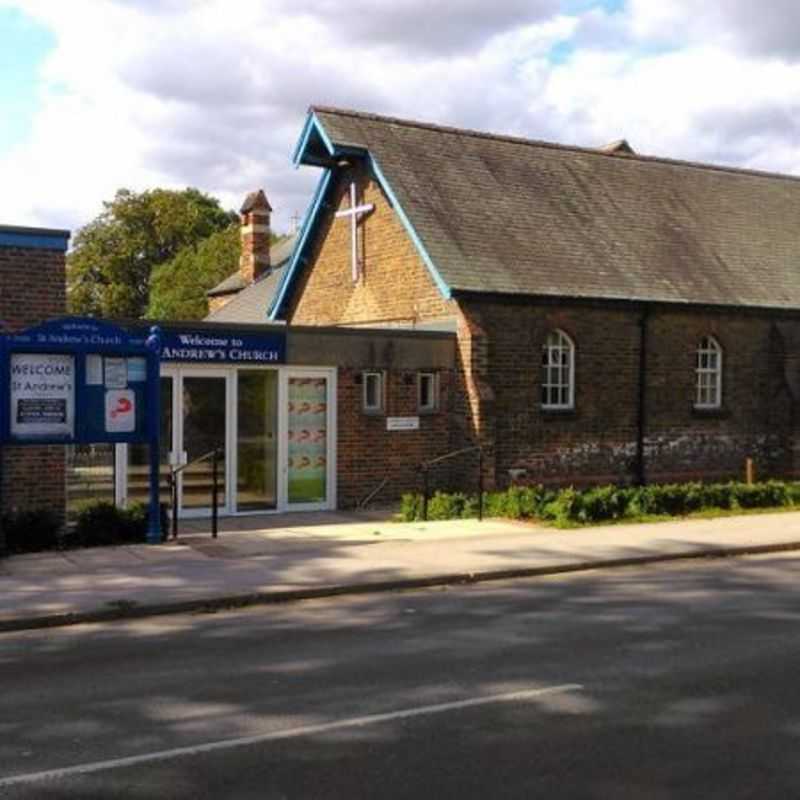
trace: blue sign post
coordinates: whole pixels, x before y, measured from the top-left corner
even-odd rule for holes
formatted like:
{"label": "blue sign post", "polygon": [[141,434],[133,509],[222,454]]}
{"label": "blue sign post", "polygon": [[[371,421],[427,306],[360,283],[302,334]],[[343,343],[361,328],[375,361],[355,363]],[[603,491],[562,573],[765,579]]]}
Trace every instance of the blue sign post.
{"label": "blue sign post", "polygon": [[160,410],[159,381],[161,346],[160,330],[153,326],[146,338],[105,322],[89,318],[68,317],[55,320],[0,338],[0,383],[4,388],[0,397],[0,442],[18,445],[35,444],[129,443],[148,442],[150,449],[150,503],[147,541],[154,544],[161,541],[159,494],[159,422]]}

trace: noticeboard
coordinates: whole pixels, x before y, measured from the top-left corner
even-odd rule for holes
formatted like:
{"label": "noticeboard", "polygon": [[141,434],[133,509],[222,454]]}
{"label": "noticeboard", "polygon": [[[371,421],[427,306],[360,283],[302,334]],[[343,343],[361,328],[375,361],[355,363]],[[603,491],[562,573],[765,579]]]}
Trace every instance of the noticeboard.
{"label": "noticeboard", "polygon": [[[158,353],[148,346],[146,338],[102,321],[80,318],[62,318],[3,338],[2,370],[7,388],[2,397],[2,440],[12,443],[126,443],[147,441],[152,433],[148,425],[150,407],[153,403],[153,384],[158,382]],[[153,408],[152,415],[158,418],[158,408]]]}
{"label": "noticeboard", "polygon": [[68,317],[50,321],[15,334],[0,336],[0,442],[20,445],[35,444],[120,443],[145,442],[149,444],[150,476],[150,497],[148,542],[160,542],[159,480],[159,378],[161,343],[158,328],[151,328],[149,335],[131,334],[118,326],[89,318]]}

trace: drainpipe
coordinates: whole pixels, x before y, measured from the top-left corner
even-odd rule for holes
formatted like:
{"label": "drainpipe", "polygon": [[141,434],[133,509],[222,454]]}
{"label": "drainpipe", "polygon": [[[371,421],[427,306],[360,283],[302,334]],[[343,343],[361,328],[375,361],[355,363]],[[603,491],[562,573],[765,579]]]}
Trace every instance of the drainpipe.
{"label": "drainpipe", "polygon": [[645,306],[639,321],[640,338],[639,347],[639,371],[637,417],[636,466],[636,481],[638,485],[644,486],[647,482],[645,456],[646,410],[647,363],[647,350],[649,307]]}

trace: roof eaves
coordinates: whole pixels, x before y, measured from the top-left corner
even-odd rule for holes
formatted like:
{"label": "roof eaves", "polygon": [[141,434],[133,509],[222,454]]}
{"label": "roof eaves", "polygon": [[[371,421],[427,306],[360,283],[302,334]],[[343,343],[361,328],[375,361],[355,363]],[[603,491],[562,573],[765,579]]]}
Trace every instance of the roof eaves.
{"label": "roof eaves", "polygon": [[295,167],[299,167],[301,164],[306,163],[308,145],[313,135],[316,134],[322,142],[331,157],[335,155],[335,148],[320,122],[313,109],[310,109],[305,122],[299,139],[293,152],[292,161]]}
{"label": "roof eaves", "polygon": [[[311,110],[315,113],[335,115],[383,123],[428,130],[436,132],[530,146],[545,149],[579,153],[604,158],[618,158],[619,154],[599,148],[560,143],[506,134],[499,134],[467,128],[461,128],[422,121],[405,119],[391,116],[325,106],[312,106]],[[625,162],[632,164],[639,162],[677,167],[684,167],[770,179],[779,179],[795,182],[800,181],[800,175],[681,159],[642,154],[635,151],[626,155]]]}
{"label": "roof eaves", "polygon": [[298,238],[288,265],[285,270],[271,304],[267,311],[267,318],[274,321],[280,312],[303,259],[306,245],[309,241],[311,232],[316,226],[317,218],[322,207],[322,203],[333,175],[331,169],[325,169],[315,191],[314,196],[302,224]]}

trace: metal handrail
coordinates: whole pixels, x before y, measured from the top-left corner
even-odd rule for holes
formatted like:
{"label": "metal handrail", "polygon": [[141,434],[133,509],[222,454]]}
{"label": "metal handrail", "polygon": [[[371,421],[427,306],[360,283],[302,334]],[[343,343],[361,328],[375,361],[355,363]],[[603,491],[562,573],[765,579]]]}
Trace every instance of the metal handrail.
{"label": "metal handrail", "polygon": [[173,476],[187,468],[214,457],[214,453],[218,453],[224,448],[218,447],[209,451],[203,455],[185,464],[176,466],[171,466],[171,470]]}
{"label": "metal handrail", "polygon": [[483,448],[479,445],[474,445],[449,452],[441,456],[420,463],[419,468],[422,474],[423,480],[423,496],[422,515],[423,521],[427,521],[428,513],[429,481],[429,468],[434,465],[458,456],[477,451],[478,455],[478,520],[483,521],[484,499],[483,468]]}
{"label": "metal handrail", "polygon": [[218,533],[218,463],[221,457],[224,457],[224,447],[217,447],[185,464],[170,467],[170,472],[167,478],[171,499],[172,515],[172,538],[177,540],[178,532],[178,492],[177,475],[187,468],[210,459],[212,463],[212,501],[211,505],[212,515],[212,537],[217,539]]}

